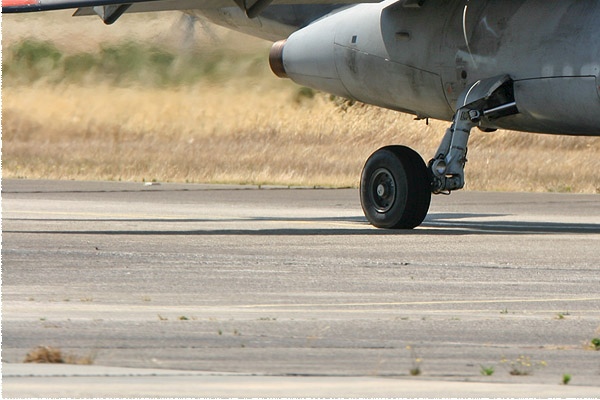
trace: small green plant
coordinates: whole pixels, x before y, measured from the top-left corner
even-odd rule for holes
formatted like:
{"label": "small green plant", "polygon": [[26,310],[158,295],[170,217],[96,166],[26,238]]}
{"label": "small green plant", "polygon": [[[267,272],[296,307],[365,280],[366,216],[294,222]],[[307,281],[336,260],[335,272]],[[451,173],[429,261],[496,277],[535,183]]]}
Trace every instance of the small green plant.
{"label": "small green plant", "polygon": [[515,360],[509,360],[505,358],[502,359],[501,362],[507,369],[510,375],[521,376],[532,375],[534,370],[537,368],[542,368],[547,365],[545,361],[532,361],[530,357],[521,355]]}
{"label": "small green plant", "polygon": [[600,351],[600,338],[593,338],[590,342],[593,348],[598,351],[599,349]]}
{"label": "small green plant", "polygon": [[184,321],[190,320],[189,319],[189,318],[185,316],[181,316],[177,319]]}
{"label": "small green plant", "polygon": [[556,319],[563,320],[561,319],[565,319],[565,317],[570,315],[571,314],[567,311],[568,312],[562,312],[557,314]]}
{"label": "small green plant", "polygon": [[569,374],[563,374],[562,381],[563,385],[568,385],[571,379],[571,375]]}
{"label": "small green plant", "polygon": [[480,365],[480,371],[481,375],[488,376],[492,376],[495,371],[495,368],[492,366],[488,366]]}
{"label": "small green plant", "polygon": [[410,375],[413,376],[417,376],[421,375],[422,371],[420,366],[422,362],[421,358],[417,356],[416,352],[413,346],[409,345],[405,348],[411,352],[411,357],[412,367],[409,371]]}

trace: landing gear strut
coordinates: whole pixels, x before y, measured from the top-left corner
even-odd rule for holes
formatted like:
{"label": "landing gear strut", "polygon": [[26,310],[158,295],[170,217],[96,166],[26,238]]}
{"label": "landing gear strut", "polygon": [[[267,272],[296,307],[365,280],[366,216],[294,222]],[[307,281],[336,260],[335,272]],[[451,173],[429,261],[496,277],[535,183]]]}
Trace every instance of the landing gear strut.
{"label": "landing gear strut", "polygon": [[463,188],[465,183],[464,174],[464,168],[466,161],[467,145],[471,129],[486,122],[518,113],[514,96],[513,81],[508,75],[503,75],[476,82],[463,92],[457,103],[457,110],[452,125],[447,131],[433,159],[429,162],[428,166],[432,174],[432,190],[434,194],[444,193],[448,194],[452,191]]}
{"label": "landing gear strut", "polygon": [[467,144],[471,129],[484,121],[488,123],[495,119],[518,113],[513,90],[513,81],[506,75],[476,82],[462,93],[457,105],[457,109],[452,125],[447,131],[434,158],[426,166],[418,153],[405,146],[390,146],[379,149],[371,155],[364,166],[361,178],[360,194],[361,204],[366,217],[374,227],[393,229],[411,229],[421,224],[425,218],[431,201],[431,194],[447,193],[464,187],[464,167],[466,162]]}

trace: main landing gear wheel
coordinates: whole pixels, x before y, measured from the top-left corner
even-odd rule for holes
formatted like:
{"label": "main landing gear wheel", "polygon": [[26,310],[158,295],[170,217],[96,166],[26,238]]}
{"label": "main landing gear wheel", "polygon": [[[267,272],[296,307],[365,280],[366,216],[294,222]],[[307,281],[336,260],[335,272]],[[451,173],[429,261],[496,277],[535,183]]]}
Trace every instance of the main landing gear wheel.
{"label": "main landing gear wheel", "polygon": [[412,229],[422,223],[428,211],[431,199],[431,182],[428,170],[421,156],[413,150],[404,146],[388,146],[378,150],[369,157],[363,169],[361,178],[360,193],[361,204],[365,215],[371,224],[378,228],[399,229]]}

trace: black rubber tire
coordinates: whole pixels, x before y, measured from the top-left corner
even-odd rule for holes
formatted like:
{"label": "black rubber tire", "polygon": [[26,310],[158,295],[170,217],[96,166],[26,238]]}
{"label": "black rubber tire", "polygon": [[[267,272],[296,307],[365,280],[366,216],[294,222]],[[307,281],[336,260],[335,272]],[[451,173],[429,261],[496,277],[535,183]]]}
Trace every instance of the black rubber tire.
{"label": "black rubber tire", "polygon": [[364,213],[371,224],[378,228],[397,229],[411,229],[421,224],[427,215],[431,199],[431,185],[428,170],[421,156],[413,150],[404,146],[386,146],[373,153],[366,162],[361,175],[360,195],[361,203]]}

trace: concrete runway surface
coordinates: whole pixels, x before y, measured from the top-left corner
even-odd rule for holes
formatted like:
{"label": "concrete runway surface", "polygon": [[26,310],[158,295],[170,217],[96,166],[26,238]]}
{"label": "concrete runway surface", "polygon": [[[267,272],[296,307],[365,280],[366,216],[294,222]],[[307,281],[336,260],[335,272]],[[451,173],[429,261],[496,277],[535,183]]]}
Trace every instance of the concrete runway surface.
{"label": "concrete runway surface", "polygon": [[[593,350],[590,340],[600,337],[600,195],[456,192],[449,196],[435,196],[426,223],[413,231],[385,231],[368,226],[360,208],[357,189],[346,190],[173,184],[147,185],[139,183],[7,180],[2,181],[2,349],[3,397],[270,397],[600,397],[600,351]],[[94,366],[22,364],[27,353],[40,345],[53,346],[74,357],[92,357]],[[568,385],[561,385],[565,373],[572,377]],[[483,369],[494,368],[492,376],[481,375]]]}

